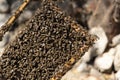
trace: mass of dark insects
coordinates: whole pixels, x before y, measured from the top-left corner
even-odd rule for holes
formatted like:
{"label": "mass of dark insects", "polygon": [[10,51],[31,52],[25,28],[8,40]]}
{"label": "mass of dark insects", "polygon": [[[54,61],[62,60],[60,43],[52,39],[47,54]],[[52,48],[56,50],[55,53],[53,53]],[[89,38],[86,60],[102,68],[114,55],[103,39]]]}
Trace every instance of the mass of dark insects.
{"label": "mass of dark insects", "polygon": [[[60,80],[65,73],[73,67],[73,66],[89,48],[93,44],[96,39],[96,37],[91,35],[69,16],[63,11],[60,9],[56,2],[58,1],[47,0],[43,0],[42,2],[41,0],[41,6],[35,13],[31,19],[27,22],[25,27],[19,32],[14,41],[8,44],[0,60],[0,79],[5,80]],[[14,15],[10,18],[0,30],[1,36],[7,31],[9,31],[10,27],[19,16],[21,13],[31,0],[25,0],[22,5],[18,8]]]}

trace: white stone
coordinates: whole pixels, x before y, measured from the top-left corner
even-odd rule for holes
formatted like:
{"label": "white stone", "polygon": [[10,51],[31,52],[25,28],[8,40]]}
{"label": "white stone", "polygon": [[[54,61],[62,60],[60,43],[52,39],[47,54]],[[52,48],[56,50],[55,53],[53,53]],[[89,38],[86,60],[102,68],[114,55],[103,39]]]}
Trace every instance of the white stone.
{"label": "white stone", "polygon": [[120,69],[115,75],[116,80],[120,80]]}
{"label": "white stone", "polygon": [[96,53],[96,48],[92,47],[90,48],[89,48],[88,52],[85,53],[82,58],[81,58],[83,62],[88,62],[95,57],[99,55],[97,54]]}
{"label": "white stone", "polygon": [[9,8],[9,6],[7,2],[7,0],[0,0],[0,12],[3,12],[1,13],[6,12],[7,12]]}
{"label": "white stone", "polygon": [[8,19],[10,15],[8,14],[4,14],[0,13],[0,27],[5,24],[5,23]]}
{"label": "white stone", "polygon": [[101,76],[101,73],[97,70],[95,68],[91,68],[90,73],[90,74],[98,77],[99,76]]}
{"label": "white stone", "polygon": [[117,34],[114,38],[113,36],[112,42],[112,46],[114,46],[118,44],[120,44],[120,33],[118,36]]}
{"label": "white stone", "polygon": [[120,70],[120,44],[115,47],[116,48],[116,52],[114,62],[114,66],[116,71]]}
{"label": "white stone", "polygon": [[4,48],[0,48],[0,57],[1,57],[4,51]]}
{"label": "white stone", "polygon": [[95,67],[101,71],[101,72],[105,72],[106,71],[111,70],[113,63],[115,53],[115,49],[113,48],[111,49],[107,52],[103,54],[103,55],[96,58],[94,63]]}
{"label": "white stone", "polygon": [[88,72],[90,69],[88,65],[86,64],[88,63],[82,62],[76,67],[75,71],[78,72]]}
{"label": "white stone", "polygon": [[102,79],[98,77],[85,73],[79,73],[75,74],[77,73],[73,73],[70,71],[65,75],[63,76],[61,80],[104,80],[106,79]]}
{"label": "white stone", "polygon": [[3,48],[4,47],[7,42],[8,44],[9,39],[10,41],[10,36],[11,36],[9,32],[5,33],[5,35],[3,36],[3,40],[1,41],[0,42],[0,48]]}
{"label": "white stone", "polygon": [[32,12],[29,10],[27,10],[23,12],[18,19],[19,23],[21,23],[31,18],[32,16]]}
{"label": "white stone", "polygon": [[87,51],[89,52],[87,52],[83,55],[81,59],[82,59],[83,62],[89,62],[90,61],[92,57],[91,56],[91,51],[90,53],[91,48]]}
{"label": "white stone", "polygon": [[15,37],[17,34],[14,35],[14,32],[6,32],[2,39],[2,41],[0,41],[0,57],[1,57],[4,51],[5,46],[11,41],[12,41],[16,38]]}
{"label": "white stone", "polygon": [[108,43],[108,39],[105,32],[104,32],[103,28],[99,27],[95,27],[90,30],[90,34],[93,34],[98,36],[98,39],[93,46],[93,51],[92,52],[96,50],[96,54],[100,55],[101,54],[104,52]]}
{"label": "white stone", "polygon": [[0,41],[0,57],[1,57],[4,51],[4,48],[5,46],[8,42],[10,38],[10,34],[7,32],[4,36],[2,41]]}
{"label": "white stone", "polygon": [[[100,80],[100,79],[94,76],[86,76],[86,78],[84,78],[83,80]],[[82,80],[82,79],[81,80]]]}
{"label": "white stone", "polygon": [[89,74],[89,73],[91,66],[87,65],[87,63],[83,62],[81,61],[83,60],[79,60],[74,66],[71,70],[66,73],[61,80],[81,80],[86,79],[86,78]]}

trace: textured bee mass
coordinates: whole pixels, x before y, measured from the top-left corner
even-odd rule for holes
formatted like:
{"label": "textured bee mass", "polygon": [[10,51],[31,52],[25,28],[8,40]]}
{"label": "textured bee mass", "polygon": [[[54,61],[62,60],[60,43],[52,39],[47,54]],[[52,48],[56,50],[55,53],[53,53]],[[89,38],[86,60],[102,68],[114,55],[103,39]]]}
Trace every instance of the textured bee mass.
{"label": "textured bee mass", "polygon": [[[56,80],[60,80],[60,79],[68,70],[72,68],[73,64],[81,58],[81,57],[88,49],[94,42],[94,37],[88,34],[89,33],[85,30],[79,25],[71,18],[64,13],[56,4],[57,3],[48,0],[48,2],[43,2],[40,9],[37,10],[34,16],[30,19],[26,25],[23,30],[21,30],[15,40],[8,45],[5,49],[0,61],[0,80],[48,80],[52,79]],[[65,64],[69,63],[70,58],[76,59],[75,60],[72,65],[67,65],[70,67],[65,66]],[[59,75],[56,73],[61,72]]]}

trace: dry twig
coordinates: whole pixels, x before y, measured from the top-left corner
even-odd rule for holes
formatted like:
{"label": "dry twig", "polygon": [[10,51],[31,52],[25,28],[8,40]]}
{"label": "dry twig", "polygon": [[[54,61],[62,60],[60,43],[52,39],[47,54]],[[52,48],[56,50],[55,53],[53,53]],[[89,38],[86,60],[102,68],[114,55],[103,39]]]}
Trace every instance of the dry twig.
{"label": "dry twig", "polygon": [[0,40],[2,40],[3,35],[8,31],[9,31],[10,28],[14,23],[18,17],[19,17],[23,10],[24,10],[31,0],[24,0],[24,1],[21,5],[16,11],[8,20],[1,28],[0,31]]}

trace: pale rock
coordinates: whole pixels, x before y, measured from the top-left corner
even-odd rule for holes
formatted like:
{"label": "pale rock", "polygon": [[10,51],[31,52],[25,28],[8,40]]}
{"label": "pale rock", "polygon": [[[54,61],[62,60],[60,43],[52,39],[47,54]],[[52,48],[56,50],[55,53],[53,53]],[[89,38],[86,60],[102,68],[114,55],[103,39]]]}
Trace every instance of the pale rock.
{"label": "pale rock", "polygon": [[90,73],[92,75],[97,76],[101,76],[101,74],[97,69],[93,68],[91,68]]}
{"label": "pale rock", "polygon": [[103,55],[96,58],[94,64],[96,68],[102,72],[106,72],[111,71],[111,70],[113,63],[115,52],[116,50],[113,48],[112,48],[107,52],[103,54]]}
{"label": "pale rock", "polygon": [[[73,73],[71,70],[65,74],[62,78],[61,80],[80,80],[80,72],[79,74],[77,73]],[[81,74],[81,75],[85,76],[82,74]]]}
{"label": "pale rock", "polygon": [[0,43],[0,57],[1,57],[4,51],[4,48],[5,46],[8,42],[10,38],[10,36],[8,32],[4,35],[2,42],[1,40]]}
{"label": "pale rock", "polygon": [[[94,52],[96,53],[92,53],[95,54],[99,55],[102,54],[104,52],[108,43],[108,39],[105,32],[102,27],[95,27],[90,30],[90,34],[96,35],[98,38],[98,39],[95,43],[92,48],[94,50],[92,51],[90,52]],[[95,51],[96,51],[97,52],[95,52]]]}
{"label": "pale rock", "polygon": [[0,48],[2,48],[7,44],[10,39],[10,35],[11,36],[9,32],[6,32],[4,36],[2,41],[0,41]]}
{"label": "pale rock", "polygon": [[24,22],[32,17],[32,12],[29,10],[27,10],[23,12],[18,19],[19,24],[20,23]]}
{"label": "pale rock", "polygon": [[101,80],[105,80],[105,79],[102,74],[103,73],[100,73],[97,69],[96,70],[93,66],[90,71],[90,75],[92,75],[100,79]]}
{"label": "pale rock", "polygon": [[90,53],[91,48],[87,51],[89,52],[85,52],[85,54],[81,57],[83,58],[81,58],[83,62],[89,62],[90,61],[92,57],[91,56],[91,51]]}
{"label": "pale rock", "polygon": [[115,74],[115,78],[117,79],[114,80],[120,80],[120,70]]}
{"label": "pale rock", "polygon": [[116,52],[114,62],[114,67],[116,71],[120,70],[120,44],[115,47],[116,48]]}
{"label": "pale rock", "polygon": [[0,41],[0,57],[1,57],[4,51],[5,47],[9,42],[14,40],[16,35],[17,35],[16,33],[13,37],[14,32],[6,32],[2,39],[2,41]]}
{"label": "pale rock", "polygon": [[4,48],[0,48],[0,57],[1,57],[4,51]]}
{"label": "pale rock", "polygon": [[112,46],[117,46],[115,45],[120,44],[120,34],[116,35],[114,38],[113,36],[112,42]]}
{"label": "pale rock", "polygon": [[90,71],[90,67],[87,63],[83,62],[81,62],[77,67],[73,68],[74,70],[74,72],[89,72]]}
{"label": "pale rock", "polygon": [[9,6],[7,2],[7,0],[0,0],[0,12],[3,13],[8,11],[9,10]]}
{"label": "pale rock", "polygon": [[87,63],[81,61],[83,60],[79,60],[73,67],[73,68],[64,75],[61,80],[82,80],[82,78],[85,78],[88,74],[89,76],[89,72],[91,67],[88,65],[87,64]]}
{"label": "pale rock", "polygon": [[92,59],[97,56],[96,51],[97,50],[93,47],[92,47],[90,48],[89,48],[88,52],[85,53],[82,58],[81,58],[83,62],[88,62]]}
{"label": "pale rock", "polygon": [[87,76],[84,78],[79,80],[102,80],[94,76]]}
{"label": "pale rock", "polygon": [[74,73],[70,71],[68,73],[63,76],[61,80],[102,80],[100,78],[93,76],[87,73]]}
{"label": "pale rock", "polygon": [[8,14],[6,14],[0,13],[0,27],[5,24],[5,23],[8,19],[10,15]]}
{"label": "pale rock", "polygon": [[14,13],[17,9],[23,2],[24,1],[18,0],[14,1],[16,0],[14,0],[10,2],[8,1],[11,5],[10,7],[11,13]]}
{"label": "pale rock", "polygon": [[115,77],[115,72],[113,72],[109,74],[105,73],[107,74],[103,73],[101,74],[104,76],[105,80],[116,80]]}

